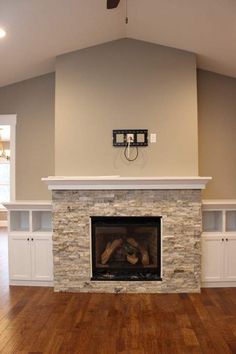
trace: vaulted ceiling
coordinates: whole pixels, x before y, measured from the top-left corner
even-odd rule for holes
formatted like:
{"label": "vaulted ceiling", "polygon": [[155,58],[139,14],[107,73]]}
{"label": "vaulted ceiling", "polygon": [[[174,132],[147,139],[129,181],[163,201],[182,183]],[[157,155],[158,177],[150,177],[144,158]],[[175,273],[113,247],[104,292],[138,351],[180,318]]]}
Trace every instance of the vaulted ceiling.
{"label": "vaulted ceiling", "polygon": [[[68,52],[120,38],[127,37],[144,40],[193,52],[197,54],[198,67],[231,76],[236,77],[236,0],[126,0],[121,0],[119,7],[113,10],[106,10],[106,0],[0,0],[0,27],[6,29],[8,35],[0,41],[0,86],[2,86],[46,73],[54,70],[55,56]],[[128,13],[129,23],[125,25],[126,8]]]}

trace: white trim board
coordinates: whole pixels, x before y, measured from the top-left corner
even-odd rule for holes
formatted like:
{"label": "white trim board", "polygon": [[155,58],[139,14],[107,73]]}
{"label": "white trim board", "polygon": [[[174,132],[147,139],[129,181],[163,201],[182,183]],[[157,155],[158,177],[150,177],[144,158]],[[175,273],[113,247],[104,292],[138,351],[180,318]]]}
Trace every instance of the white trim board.
{"label": "white trim board", "polygon": [[9,285],[12,286],[23,286],[44,287],[52,287],[54,286],[54,282],[52,281],[43,281],[21,280],[9,280]]}
{"label": "white trim board", "polygon": [[26,210],[30,209],[35,210],[52,210],[52,202],[50,201],[41,201],[37,200],[33,201],[27,200],[25,201],[19,201],[9,202],[3,203],[4,207],[8,210]]}
{"label": "white trim board", "polygon": [[16,131],[17,115],[15,114],[11,114],[7,115],[0,115],[0,125],[10,125],[10,149],[11,153],[10,162],[10,200],[15,200],[15,168],[16,142]]}
{"label": "white trim board", "polygon": [[236,208],[236,199],[211,199],[207,200],[202,200],[202,204],[203,210],[220,210],[224,209],[231,210],[235,210]]}
{"label": "white trim board", "polygon": [[130,177],[108,176],[73,176],[69,177],[65,176],[51,176],[47,178],[42,178],[42,181],[46,183],[49,190],[141,190],[176,189],[205,189],[206,185],[212,178],[210,177],[200,177],[196,176],[192,177]]}
{"label": "white trim board", "polygon": [[221,282],[202,282],[201,284],[201,288],[221,288],[232,287],[232,288],[236,287],[236,282],[234,281],[221,281],[223,282],[219,281]]}

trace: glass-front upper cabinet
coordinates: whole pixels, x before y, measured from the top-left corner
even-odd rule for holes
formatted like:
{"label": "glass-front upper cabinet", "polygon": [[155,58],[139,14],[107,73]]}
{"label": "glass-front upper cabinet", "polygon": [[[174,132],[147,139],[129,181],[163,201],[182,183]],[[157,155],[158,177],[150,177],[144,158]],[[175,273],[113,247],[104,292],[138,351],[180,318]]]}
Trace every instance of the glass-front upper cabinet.
{"label": "glass-front upper cabinet", "polygon": [[227,210],[226,213],[226,232],[236,232],[236,210]]}
{"label": "glass-front upper cabinet", "polygon": [[222,232],[223,230],[223,215],[222,211],[218,211],[208,210],[207,211],[203,211],[203,231],[206,232]]}

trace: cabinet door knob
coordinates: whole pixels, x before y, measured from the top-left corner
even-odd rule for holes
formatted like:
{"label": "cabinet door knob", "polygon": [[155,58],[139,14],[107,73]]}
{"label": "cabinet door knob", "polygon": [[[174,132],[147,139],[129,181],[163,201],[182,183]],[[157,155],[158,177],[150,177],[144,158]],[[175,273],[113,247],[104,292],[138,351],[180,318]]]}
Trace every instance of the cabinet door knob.
{"label": "cabinet door knob", "polygon": [[27,238],[27,241],[29,241],[29,238]]}
{"label": "cabinet door knob", "polygon": [[228,238],[226,238],[227,243],[228,242]]}
{"label": "cabinet door knob", "polygon": [[222,242],[224,242],[224,239],[222,237]]}
{"label": "cabinet door knob", "polygon": [[31,237],[31,241],[34,241],[33,237],[32,239]]}

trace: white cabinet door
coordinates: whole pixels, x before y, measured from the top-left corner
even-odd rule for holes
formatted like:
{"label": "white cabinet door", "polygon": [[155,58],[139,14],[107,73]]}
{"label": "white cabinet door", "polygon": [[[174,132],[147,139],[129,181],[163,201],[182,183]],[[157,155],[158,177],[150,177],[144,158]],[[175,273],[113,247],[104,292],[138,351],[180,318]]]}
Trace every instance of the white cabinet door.
{"label": "white cabinet door", "polygon": [[203,236],[202,239],[202,282],[213,281],[222,281],[224,274],[224,254],[225,242],[222,237],[210,235],[211,236]]}
{"label": "white cabinet door", "polygon": [[30,240],[29,236],[17,235],[11,235],[9,238],[9,261],[10,279],[15,280],[31,280],[31,259],[30,244]]}
{"label": "white cabinet door", "polygon": [[33,235],[31,238],[31,245],[32,267],[32,280],[43,281],[51,281],[53,278],[53,271],[52,248],[52,235],[42,235]]}
{"label": "white cabinet door", "polygon": [[225,280],[228,281],[236,281],[236,236],[227,236],[225,239]]}

